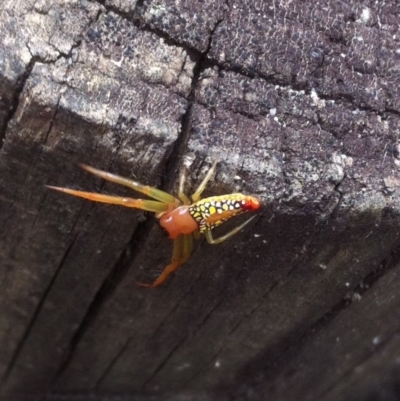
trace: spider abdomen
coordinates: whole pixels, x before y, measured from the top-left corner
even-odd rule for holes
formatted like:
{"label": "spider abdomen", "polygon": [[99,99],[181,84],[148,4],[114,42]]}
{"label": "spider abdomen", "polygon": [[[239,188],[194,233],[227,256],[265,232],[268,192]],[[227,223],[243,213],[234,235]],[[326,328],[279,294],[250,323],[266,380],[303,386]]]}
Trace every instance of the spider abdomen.
{"label": "spider abdomen", "polygon": [[195,203],[189,206],[189,213],[197,223],[200,233],[203,233],[214,228],[230,218],[240,214],[244,212],[258,209],[260,205],[259,201],[254,197],[235,192],[234,194],[217,196],[206,198]]}

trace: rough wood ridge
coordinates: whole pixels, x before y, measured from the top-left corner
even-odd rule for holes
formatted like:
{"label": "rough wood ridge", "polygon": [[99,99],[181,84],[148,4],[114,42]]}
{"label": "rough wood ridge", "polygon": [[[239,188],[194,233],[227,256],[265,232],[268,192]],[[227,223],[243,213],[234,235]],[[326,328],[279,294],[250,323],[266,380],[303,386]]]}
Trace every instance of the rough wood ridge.
{"label": "rough wood ridge", "polygon": [[[202,0],[39,0],[6,0],[0,3],[0,300],[0,364],[1,394],[4,399],[27,399],[28,395],[42,400],[89,399],[180,400],[395,400],[399,399],[400,328],[400,218],[400,88],[400,6],[398,1]],[[195,155],[188,184],[192,189],[216,158],[221,159],[207,195],[241,192],[257,195],[265,206],[254,223],[230,240],[214,247],[200,241],[189,262],[161,287],[151,291],[136,287],[135,281],[153,278],[170,257],[170,243],[151,218],[137,211],[95,204],[46,190],[46,184],[125,195],[129,192],[84,173],[76,165],[83,163],[171,191],[175,188],[179,169],[186,155]]]}

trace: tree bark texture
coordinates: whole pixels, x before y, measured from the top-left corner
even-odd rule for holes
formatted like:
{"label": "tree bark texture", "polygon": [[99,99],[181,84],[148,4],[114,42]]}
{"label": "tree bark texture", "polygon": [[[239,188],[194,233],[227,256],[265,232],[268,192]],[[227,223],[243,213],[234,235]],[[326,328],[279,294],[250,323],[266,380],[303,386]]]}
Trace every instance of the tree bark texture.
{"label": "tree bark texture", "polygon": [[[64,399],[191,400],[395,400],[399,399],[400,367],[400,184],[400,4],[395,0],[380,2],[363,1],[155,0],[5,0],[0,5],[0,319],[0,362],[1,394],[6,399],[60,400]],[[215,159],[220,159],[215,177],[207,188],[205,196],[241,192],[257,195],[264,205],[254,222],[230,240],[212,247],[200,239],[189,261],[157,289],[142,289],[135,282],[153,279],[171,258],[171,243],[148,214],[126,208],[97,204],[47,190],[46,184],[135,197],[131,192],[91,176],[76,166],[80,162],[174,192],[180,168],[187,155],[193,160],[186,186],[190,194]],[[220,228],[221,233],[243,220],[239,218]]]}

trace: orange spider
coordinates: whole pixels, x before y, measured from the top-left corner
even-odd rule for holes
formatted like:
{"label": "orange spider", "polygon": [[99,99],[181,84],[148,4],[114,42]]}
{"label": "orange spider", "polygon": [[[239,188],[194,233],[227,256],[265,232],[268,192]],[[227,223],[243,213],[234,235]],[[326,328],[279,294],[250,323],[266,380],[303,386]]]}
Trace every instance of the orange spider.
{"label": "orange spider", "polygon": [[137,283],[144,287],[154,287],[160,285],[166,277],[189,259],[192,249],[193,235],[197,238],[199,233],[205,234],[208,243],[213,244],[221,243],[238,232],[252,220],[254,216],[221,237],[214,239],[212,235],[212,229],[232,217],[247,211],[252,211],[260,208],[260,203],[257,198],[239,193],[211,197],[200,200],[201,195],[214,172],[217,162],[215,161],[203,180],[192,196],[190,200],[183,190],[185,179],[185,169],[182,170],[179,181],[178,198],[156,188],[143,185],[133,180],[124,178],[83,164],[79,165],[85,170],[108,181],[123,185],[148,196],[156,200],[146,200],[99,194],[52,186],[46,186],[51,189],[94,201],[111,204],[115,204],[139,209],[156,213],[156,217],[160,224],[174,241],[171,264],[167,265],[157,279],[151,284]]}

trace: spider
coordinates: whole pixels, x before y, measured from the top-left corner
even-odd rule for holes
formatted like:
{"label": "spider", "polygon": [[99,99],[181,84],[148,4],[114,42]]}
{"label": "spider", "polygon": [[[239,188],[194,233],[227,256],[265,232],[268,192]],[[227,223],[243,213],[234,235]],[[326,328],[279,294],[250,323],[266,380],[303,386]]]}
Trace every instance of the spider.
{"label": "spider", "polygon": [[174,242],[171,263],[167,265],[155,281],[149,284],[143,283],[136,283],[141,287],[156,287],[164,281],[166,277],[189,259],[192,249],[193,237],[198,238],[199,234],[204,234],[209,244],[218,244],[233,236],[248,224],[256,216],[252,217],[219,238],[213,238],[212,232],[214,228],[230,218],[247,211],[254,211],[260,207],[260,203],[257,198],[239,193],[209,197],[201,200],[201,195],[215,170],[217,162],[216,160],[196,190],[191,196],[191,201],[184,191],[184,184],[186,176],[186,168],[182,169],[179,180],[178,194],[177,198],[170,194],[153,187],[143,185],[133,180],[102,171],[84,164],[79,164],[84,170],[108,181],[126,186],[155,200],[136,199],[75,190],[62,187],[46,186],[51,189],[93,201],[135,208],[155,213],[160,225]]}

